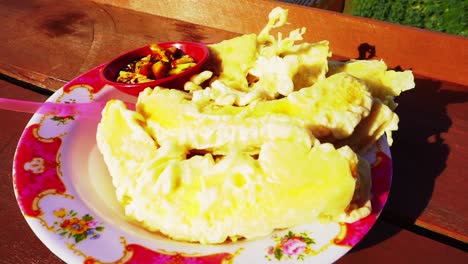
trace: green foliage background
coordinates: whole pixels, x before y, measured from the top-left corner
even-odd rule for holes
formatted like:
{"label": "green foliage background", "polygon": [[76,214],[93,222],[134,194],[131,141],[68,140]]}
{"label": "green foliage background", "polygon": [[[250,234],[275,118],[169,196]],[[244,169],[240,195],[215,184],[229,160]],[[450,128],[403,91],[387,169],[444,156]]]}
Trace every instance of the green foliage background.
{"label": "green foliage background", "polygon": [[347,8],[347,12],[353,15],[365,17],[406,25],[467,37],[468,33],[467,26],[468,0],[376,0],[349,0],[350,4]]}

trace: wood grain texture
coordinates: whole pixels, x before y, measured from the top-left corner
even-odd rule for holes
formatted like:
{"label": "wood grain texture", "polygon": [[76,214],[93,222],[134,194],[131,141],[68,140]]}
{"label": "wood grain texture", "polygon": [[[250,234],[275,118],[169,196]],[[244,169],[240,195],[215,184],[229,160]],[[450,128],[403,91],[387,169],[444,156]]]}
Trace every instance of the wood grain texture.
{"label": "wood grain texture", "polygon": [[338,260],[335,264],[372,263],[399,263],[403,264],[422,263],[430,264],[447,263],[460,264],[465,263],[468,258],[468,253],[434,241],[426,237],[415,234],[382,221],[378,221],[363,240],[343,258]]}
{"label": "wood grain texture", "polygon": [[288,32],[292,29],[305,26],[307,31],[303,38],[308,41],[330,40],[332,52],[340,56],[355,58],[359,56],[359,47],[364,44],[372,46],[376,49],[376,58],[383,58],[391,68],[399,66],[405,69],[413,69],[415,73],[424,76],[461,84],[468,85],[468,52],[466,48],[468,44],[468,38],[461,37],[405,26],[397,25],[380,21],[340,14],[340,13],[276,1],[254,0],[235,0],[229,1],[207,0],[202,1],[184,0],[176,1],[166,0],[154,1],[146,0],[140,1],[118,0],[93,0],[100,3],[119,6],[164,17],[172,18],[193,23],[200,25],[234,32],[239,34],[252,33],[258,33],[266,23],[269,12],[276,6],[282,6],[289,10],[289,25],[284,27],[283,31]]}
{"label": "wood grain texture", "polygon": [[416,84],[416,88],[402,94],[398,100],[399,105],[396,111],[400,117],[399,130],[394,136],[395,143],[392,149],[394,169],[394,175],[388,203],[384,215],[399,220],[407,224],[415,223],[420,226],[457,239],[466,243],[468,242],[468,194],[467,190],[468,182],[468,165],[467,161],[468,153],[468,87],[433,80],[418,78]]}
{"label": "wood grain texture", "polygon": [[[177,1],[147,1],[99,0],[95,2],[86,1],[28,0],[19,2],[15,1],[1,0],[0,21],[3,25],[0,29],[0,34],[6,37],[0,52],[0,73],[24,78],[39,86],[53,90],[57,89],[66,81],[126,51],[154,42],[172,40],[181,40],[214,42],[245,33],[258,33],[266,23],[268,14],[274,7],[280,5],[289,9],[290,24],[281,29],[286,32],[294,28],[305,26],[308,30],[304,38],[308,41],[329,40],[332,52],[337,55],[349,58],[360,57],[359,47],[366,44],[375,48],[377,58],[382,58],[392,67],[410,68],[420,75],[466,85],[468,72],[468,55],[466,49],[468,40],[464,38],[345,15],[339,13],[274,1],[254,1],[250,0],[218,1],[214,0],[196,1],[187,0]],[[50,82],[41,82],[44,78]]]}
{"label": "wood grain texture", "polygon": [[8,37],[2,42],[0,52],[0,74],[6,75],[49,90],[57,90],[66,82],[79,75],[125,52],[151,43],[177,40],[215,42],[235,36],[235,33],[203,26],[168,18],[159,17],[149,14],[107,5],[98,4],[88,1],[27,0],[23,1],[13,1],[1,0],[0,19],[0,35]]}

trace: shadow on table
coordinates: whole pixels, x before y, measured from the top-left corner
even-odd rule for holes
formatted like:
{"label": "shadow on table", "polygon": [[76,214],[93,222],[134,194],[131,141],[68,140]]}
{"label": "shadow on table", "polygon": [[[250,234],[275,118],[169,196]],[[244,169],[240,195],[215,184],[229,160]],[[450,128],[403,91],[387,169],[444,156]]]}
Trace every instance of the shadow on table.
{"label": "shadow on table", "polygon": [[[453,123],[447,113],[447,105],[457,103],[468,102],[468,92],[463,92],[441,89],[441,83],[426,79],[416,79],[416,88],[403,93],[397,100],[398,104],[396,111],[400,119],[398,131],[393,135],[394,143],[391,148],[394,169],[391,189],[388,201],[380,219],[398,226],[417,232],[424,232],[423,228],[414,227],[414,223],[424,210],[430,201],[436,179],[446,167],[446,162],[450,151],[449,147],[444,141],[443,134],[447,132]],[[379,243],[389,238],[399,232],[400,228],[396,228],[392,230],[386,230],[377,224],[369,233],[352,251],[356,251]],[[440,240],[445,240],[439,236]]]}

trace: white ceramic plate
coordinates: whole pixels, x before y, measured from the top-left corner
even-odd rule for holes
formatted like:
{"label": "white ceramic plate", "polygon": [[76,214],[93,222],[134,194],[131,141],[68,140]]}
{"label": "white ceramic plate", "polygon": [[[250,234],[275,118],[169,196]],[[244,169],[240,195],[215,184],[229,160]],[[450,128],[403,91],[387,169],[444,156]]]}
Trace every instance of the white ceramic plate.
{"label": "white ceramic plate", "polygon": [[[23,215],[34,232],[52,252],[68,263],[219,263],[230,260],[234,263],[328,263],[336,261],[358,243],[374,224],[386,201],[391,181],[392,169],[389,148],[382,138],[367,156],[372,165],[372,204],[373,210],[371,215],[352,224],[339,223],[321,224],[310,224],[275,232],[268,236],[252,240],[216,245],[206,245],[178,242],[148,231],[126,220],[122,209],[115,199],[113,187],[108,171],[96,146],[95,134],[99,117],[86,119],[73,116],[58,118],[51,113],[45,115],[35,114],[26,127],[20,140],[15,156],[13,172],[16,196]],[[134,101],[137,99],[104,84],[100,79],[99,72],[104,66],[100,66],[70,82],[47,100],[54,102],[75,102],[106,101],[112,98]]]}

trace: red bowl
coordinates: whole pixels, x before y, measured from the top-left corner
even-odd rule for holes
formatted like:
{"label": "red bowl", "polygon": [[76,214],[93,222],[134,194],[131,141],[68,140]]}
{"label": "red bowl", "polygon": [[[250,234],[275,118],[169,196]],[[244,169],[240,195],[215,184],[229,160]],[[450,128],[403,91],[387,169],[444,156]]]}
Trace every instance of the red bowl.
{"label": "red bowl", "polygon": [[158,43],[158,46],[164,49],[174,46],[182,50],[186,54],[192,57],[196,61],[196,65],[178,74],[159,79],[149,82],[134,84],[120,83],[115,81],[121,69],[125,67],[128,63],[146,56],[151,53],[150,45],[145,46],[119,56],[108,63],[103,69],[100,74],[105,83],[113,86],[122,92],[136,96],[143,90],[148,87],[152,88],[158,86],[169,88],[182,89],[184,84],[189,80],[191,76],[200,72],[203,65],[208,59],[209,55],[209,51],[205,44],[192,42],[178,41],[180,42],[168,42]]}

